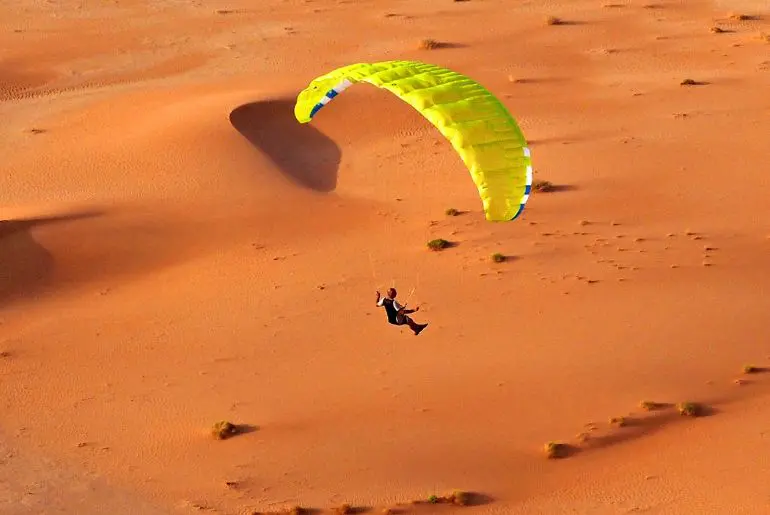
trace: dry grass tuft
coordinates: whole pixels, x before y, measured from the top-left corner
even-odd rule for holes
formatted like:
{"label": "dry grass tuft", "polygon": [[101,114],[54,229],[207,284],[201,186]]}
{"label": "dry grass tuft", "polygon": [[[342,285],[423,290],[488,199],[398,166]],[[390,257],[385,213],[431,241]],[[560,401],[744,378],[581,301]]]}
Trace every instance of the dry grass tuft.
{"label": "dry grass tuft", "polygon": [[216,439],[223,440],[235,435],[238,434],[238,428],[233,424],[227,421],[220,421],[213,425],[212,434]]}
{"label": "dry grass tuft", "polygon": [[439,251],[449,247],[451,244],[450,242],[444,239],[439,238],[437,239],[431,240],[427,243],[427,247],[431,250],[435,251]]}
{"label": "dry grass tuft", "polygon": [[649,401],[645,400],[640,402],[640,408],[646,411],[654,411],[659,410],[667,406],[665,403],[661,403],[653,401]]}
{"label": "dry grass tuft", "polygon": [[677,407],[679,412],[683,416],[696,417],[702,415],[704,412],[703,406],[697,403],[688,401],[680,403]]}
{"label": "dry grass tuft", "polygon": [[545,180],[538,180],[533,180],[532,188],[534,191],[541,192],[549,192],[554,190],[555,188],[554,184],[549,181]]}
{"label": "dry grass tuft", "polygon": [[431,50],[440,48],[442,46],[441,43],[436,40],[428,38],[429,39],[424,39],[420,41],[418,47],[422,50]]}
{"label": "dry grass tuft", "polygon": [[492,262],[499,263],[506,261],[506,256],[503,254],[499,253],[495,253],[491,255]]}
{"label": "dry grass tuft", "polygon": [[431,495],[425,500],[418,500],[412,501],[412,504],[420,504],[424,503],[433,504],[452,504],[460,506],[468,506],[474,504],[474,493],[457,490],[450,494],[441,496]]}
{"label": "dry grass tuft", "polygon": [[627,419],[626,418],[621,416],[622,417],[612,417],[610,420],[610,425],[614,425],[620,427],[625,427],[628,423]]}
{"label": "dry grass tuft", "polygon": [[567,457],[570,453],[572,449],[568,444],[559,442],[552,442],[545,443],[544,450],[546,455],[548,459],[559,459]]}

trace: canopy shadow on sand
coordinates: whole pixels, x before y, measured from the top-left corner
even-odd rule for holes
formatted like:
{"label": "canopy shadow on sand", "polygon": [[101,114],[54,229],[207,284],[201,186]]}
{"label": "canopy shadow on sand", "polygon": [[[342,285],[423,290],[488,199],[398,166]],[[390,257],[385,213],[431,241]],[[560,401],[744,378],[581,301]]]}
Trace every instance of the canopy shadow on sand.
{"label": "canopy shadow on sand", "polygon": [[231,112],[229,118],[233,127],[276,165],[287,178],[304,187],[320,192],[331,192],[337,187],[337,175],[341,157],[341,150],[337,144],[310,124],[300,124],[294,116],[294,98],[277,98],[246,104],[238,107]]}

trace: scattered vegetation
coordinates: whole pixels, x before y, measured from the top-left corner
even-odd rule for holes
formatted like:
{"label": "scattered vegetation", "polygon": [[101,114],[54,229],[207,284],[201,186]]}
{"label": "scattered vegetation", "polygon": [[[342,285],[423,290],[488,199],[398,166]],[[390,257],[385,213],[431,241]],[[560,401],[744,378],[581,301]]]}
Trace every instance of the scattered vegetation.
{"label": "scattered vegetation", "polygon": [[622,417],[612,417],[610,420],[610,425],[615,425],[619,427],[625,427],[628,423],[627,419],[626,418],[621,416]]}
{"label": "scattered vegetation", "polygon": [[429,241],[426,246],[431,250],[436,251],[442,250],[450,246],[450,242],[444,239],[439,238]]}
{"label": "scattered vegetation", "polygon": [[[457,490],[450,494],[442,496],[432,495],[428,497],[426,502],[430,504],[452,504],[462,506],[467,506],[473,503],[473,493]],[[422,501],[417,501],[413,503],[418,503]]]}
{"label": "scattered vegetation", "polygon": [[223,440],[235,435],[239,433],[237,426],[227,421],[220,421],[213,425],[212,434],[216,439]]}
{"label": "scattered vegetation", "polygon": [[454,491],[451,496],[451,502],[456,505],[465,506],[471,504],[471,500],[472,496],[469,492],[459,491]]}
{"label": "scattered vegetation", "polygon": [[567,457],[569,454],[571,449],[569,445],[564,443],[551,441],[545,444],[544,448],[547,458],[552,459],[558,459]]}
{"label": "scattered vegetation", "polygon": [[539,192],[549,192],[554,190],[555,186],[550,181],[537,179],[533,181],[532,189]]}
{"label": "scattered vegetation", "polygon": [[521,77],[517,77],[512,74],[508,74],[508,80],[513,83],[522,84],[532,82],[532,79],[529,79]]}
{"label": "scattered vegetation", "polygon": [[577,433],[576,438],[577,440],[582,443],[583,443],[587,442],[592,439],[590,433],[586,432],[582,432],[578,434]]}
{"label": "scattered vegetation", "polygon": [[445,212],[446,215],[449,216],[458,216],[460,213],[460,211],[454,208],[448,208]]}
{"label": "scattered vegetation", "polygon": [[702,83],[689,78],[686,78],[680,82],[680,85],[685,86],[689,86],[698,85]]}
{"label": "scattered vegetation", "polygon": [[436,40],[428,38],[421,40],[419,44],[419,48],[423,50],[431,50],[439,48],[442,45]]}
{"label": "scattered vegetation", "polygon": [[492,261],[498,263],[504,262],[506,260],[506,256],[500,253],[493,253],[491,257]]}
{"label": "scattered vegetation", "polygon": [[678,405],[678,410],[681,415],[685,416],[696,417],[703,414],[703,408],[700,404],[693,402],[686,401],[688,402],[683,402]]}
{"label": "scattered vegetation", "polygon": [[661,409],[667,406],[666,404],[652,401],[645,400],[640,402],[640,408],[646,411],[653,411]]}

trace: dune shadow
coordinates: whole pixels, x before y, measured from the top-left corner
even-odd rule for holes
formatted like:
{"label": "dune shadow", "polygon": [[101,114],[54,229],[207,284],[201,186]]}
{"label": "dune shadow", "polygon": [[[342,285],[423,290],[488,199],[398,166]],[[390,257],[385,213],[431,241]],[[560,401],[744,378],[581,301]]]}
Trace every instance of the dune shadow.
{"label": "dune shadow", "polygon": [[578,189],[577,186],[573,185],[563,184],[556,184],[552,186],[551,191],[554,192],[561,192],[574,191]]}
{"label": "dune shadow", "polygon": [[50,279],[54,265],[54,259],[50,252],[35,240],[31,233],[32,228],[51,224],[99,216],[103,213],[96,211],[84,211],[70,214],[45,217],[39,217],[0,221],[0,305],[17,298],[28,294],[44,285]]}
{"label": "dune shadow", "polygon": [[261,428],[257,425],[245,424],[234,424],[235,434],[240,435],[252,433],[257,431]]}
{"label": "dune shadow", "polygon": [[549,183],[545,188],[541,190],[535,189],[536,193],[552,193],[572,191],[579,189],[574,185],[562,184],[557,184]]}
{"label": "dune shadow", "polygon": [[360,514],[369,513],[373,511],[371,507],[363,506],[346,506],[344,510],[341,507],[337,509],[336,513],[356,514]]}
{"label": "dune shadow", "polygon": [[222,241],[229,241],[233,233],[218,220],[210,220],[186,206],[141,208],[137,205],[120,207],[114,203],[108,209],[55,216],[13,219],[0,222],[0,308],[13,303],[36,300],[100,283],[98,295],[109,295],[114,286],[164,269],[191,258],[215,252]]}
{"label": "dune shadow", "polygon": [[491,504],[495,502],[495,499],[489,495],[479,492],[472,491],[466,493],[467,498],[466,505],[469,506],[482,506]]}
{"label": "dune shadow", "polygon": [[523,77],[513,78],[509,81],[514,84],[538,84],[561,83],[566,82],[572,79],[565,77],[531,77],[521,76]]}
{"label": "dune shadow", "polygon": [[614,432],[589,438],[585,443],[587,448],[607,447],[615,444],[632,440],[652,434],[662,429],[666,426],[682,418],[676,411],[658,412],[655,415],[642,418],[630,417],[625,417],[625,425],[622,427],[613,427]]}
{"label": "dune shadow", "polygon": [[588,23],[584,21],[572,19],[563,19],[555,17],[553,19],[549,19],[548,24],[552,26],[570,26],[587,25]]}
{"label": "dune shadow", "polygon": [[[694,417],[682,415],[674,404],[660,404],[653,410],[642,416],[634,415],[623,417],[623,426],[614,425],[608,433],[597,435],[585,432],[586,438],[580,442],[580,451],[604,448],[627,442],[651,435],[658,432],[671,425],[682,423]],[[697,407],[695,418],[704,418],[720,413],[713,405],[702,403],[695,403]]]}
{"label": "dune shadow", "polygon": [[46,225],[58,222],[63,222],[90,218],[102,215],[103,211],[94,209],[92,210],[86,210],[73,213],[51,216],[30,217],[20,219],[4,220],[0,220],[0,239],[20,231],[25,231],[32,227],[40,225]]}
{"label": "dune shadow", "polygon": [[246,104],[238,107],[231,112],[229,118],[232,126],[256,148],[265,154],[280,170],[290,180],[304,187],[320,192],[330,192],[336,188],[338,170],[341,158],[341,150],[337,144],[310,124],[300,124],[294,116],[294,98],[277,98]]}
{"label": "dune shadow", "polygon": [[439,41],[435,41],[431,43],[430,49],[454,49],[467,48],[468,46],[467,44],[448,42]]}

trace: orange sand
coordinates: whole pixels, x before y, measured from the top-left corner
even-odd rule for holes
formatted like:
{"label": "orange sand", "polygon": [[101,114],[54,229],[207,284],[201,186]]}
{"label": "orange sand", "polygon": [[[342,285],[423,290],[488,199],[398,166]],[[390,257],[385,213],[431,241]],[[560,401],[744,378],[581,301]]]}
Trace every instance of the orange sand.
{"label": "orange sand", "polygon": [[[755,374],[736,386],[744,364],[770,365],[767,332],[770,285],[770,146],[770,45],[758,36],[770,32],[770,9],[764,1],[566,1],[557,2],[350,0],[0,2],[0,195],[4,212],[0,226],[0,514],[250,513],[300,505],[326,510],[345,502],[378,510],[404,502],[404,513],[555,514],[768,514],[770,374]],[[559,191],[533,194],[523,218],[507,225],[484,222],[477,193],[457,154],[429,123],[393,96],[365,85],[349,89],[308,126],[294,122],[293,98],[314,76],[346,63],[397,58],[427,60],[469,74],[504,99],[530,140],[537,177],[560,185]],[[419,337],[386,325],[373,294],[393,284],[430,325]],[[408,502],[455,489],[477,492],[488,498],[478,507],[409,506]],[[646,413],[637,406],[644,399],[667,403],[694,400],[711,406],[710,417],[683,418],[672,408]],[[208,430],[220,418],[254,427],[227,441],[213,441]],[[570,441],[579,451],[563,460],[545,460],[541,447],[550,440]],[[439,253],[428,252],[424,242],[441,236],[459,244]],[[418,50],[422,37],[451,44],[432,51]],[[610,427],[610,417],[632,416],[628,427]],[[503,264],[489,261],[494,251],[513,257]],[[449,206],[465,211],[458,217],[444,216]],[[571,22],[549,27],[547,15]],[[708,84],[679,86],[686,77]],[[729,19],[732,10],[754,18]]]}

